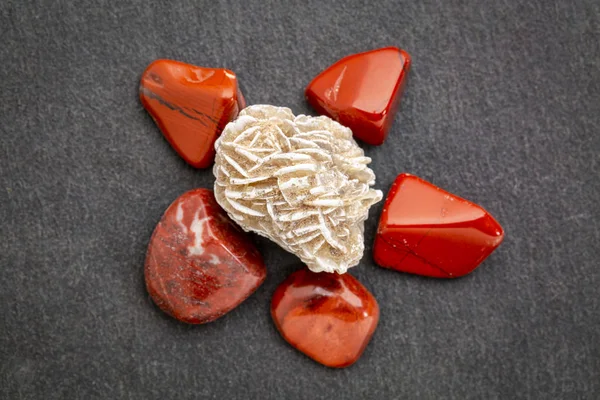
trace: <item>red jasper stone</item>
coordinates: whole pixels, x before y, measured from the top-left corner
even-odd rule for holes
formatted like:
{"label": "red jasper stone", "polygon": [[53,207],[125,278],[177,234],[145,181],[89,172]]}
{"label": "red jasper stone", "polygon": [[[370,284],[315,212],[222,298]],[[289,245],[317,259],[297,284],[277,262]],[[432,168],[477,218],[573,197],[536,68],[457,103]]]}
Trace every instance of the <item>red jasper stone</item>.
{"label": "red jasper stone", "polygon": [[276,290],[272,298],[271,313],[277,329],[291,345],[316,361],[330,367],[345,367],[354,363],[360,357],[371,338],[377,325],[379,317],[379,307],[374,297],[358,280],[347,273],[341,275],[334,273],[315,273],[305,268],[290,275]]}
{"label": "red jasper stone", "polygon": [[318,113],[327,115],[351,129],[355,137],[369,144],[378,145],[383,143],[392,124],[403,90],[411,62],[409,54],[402,50],[395,47],[388,47],[345,57],[322,72],[307,86],[305,94],[308,101]]}
{"label": "red jasper stone", "polygon": [[501,244],[504,236],[502,227],[488,212],[478,205],[447,192],[418,177],[407,174],[402,174],[397,177],[388,194],[380,220],[374,246],[374,259],[380,266],[410,273],[439,278],[456,278],[470,273]]}
{"label": "red jasper stone", "polygon": [[150,241],[145,262],[145,276],[147,288],[154,302],[164,311],[175,318],[184,322],[198,324],[213,321],[237,306],[257,289],[266,278],[266,270],[261,256],[247,235],[229,219],[214,198],[212,191],[205,189],[195,189],[184,194],[174,201],[165,212],[157,226]]}
{"label": "red jasper stone", "polygon": [[245,107],[245,101],[239,90],[235,73],[225,69],[204,68],[172,60],[157,60],[150,64],[142,75],[139,92],[141,101],[171,145],[187,163],[197,168],[208,168],[213,162],[215,153],[214,143],[227,123],[236,118],[240,110]]}

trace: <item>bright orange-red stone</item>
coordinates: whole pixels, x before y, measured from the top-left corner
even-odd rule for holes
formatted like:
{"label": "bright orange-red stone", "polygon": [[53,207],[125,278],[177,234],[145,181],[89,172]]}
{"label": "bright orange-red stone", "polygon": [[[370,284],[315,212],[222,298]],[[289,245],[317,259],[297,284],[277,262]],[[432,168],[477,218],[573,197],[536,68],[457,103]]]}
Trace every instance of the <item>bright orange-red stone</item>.
{"label": "bright orange-red stone", "polygon": [[501,244],[504,236],[502,227],[488,212],[478,205],[447,192],[418,177],[407,174],[402,174],[397,177],[388,194],[380,220],[374,246],[374,259],[380,266],[410,273],[440,278],[456,278],[470,273]]}
{"label": "bright orange-red stone", "polygon": [[196,324],[209,322],[223,315],[238,305],[254,292],[262,283],[266,276],[266,270],[261,256],[248,235],[229,219],[214,198],[212,191],[205,189],[196,189],[185,193],[173,202],[165,212],[155,229],[149,244],[145,264],[145,278],[147,288],[153,300],[162,310],[175,318],[184,322]]}
{"label": "bright orange-red stone", "polygon": [[172,60],[157,60],[148,66],[142,76],[139,89],[141,102],[152,117],[168,141],[186,162],[197,168],[208,168],[213,162],[215,153],[214,143],[227,123],[236,118],[240,110],[245,107],[245,101],[239,89],[235,73],[225,69],[204,68]]}
{"label": "bright orange-red stone", "polygon": [[305,268],[290,275],[276,290],[272,298],[271,313],[276,326],[284,338],[294,347],[316,361],[330,367],[346,367],[356,362],[363,352],[371,338],[377,325],[379,317],[379,307],[374,297],[358,280],[347,273],[341,275],[334,273],[315,273]]}
{"label": "bright orange-red stone", "polygon": [[369,144],[378,145],[383,143],[391,126],[397,110],[411,62],[410,56],[403,50],[393,47],[388,47],[345,57],[322,72],[307,86],[305,94],[308,101],[318,113],[327,115],[351,129],[355,137]]}

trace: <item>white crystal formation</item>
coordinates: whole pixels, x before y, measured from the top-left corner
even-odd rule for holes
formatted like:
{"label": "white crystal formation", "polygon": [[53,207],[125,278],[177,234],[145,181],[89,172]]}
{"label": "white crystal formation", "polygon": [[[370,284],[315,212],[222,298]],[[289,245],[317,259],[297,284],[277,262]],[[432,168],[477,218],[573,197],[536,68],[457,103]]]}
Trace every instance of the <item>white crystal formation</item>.
{"label": "white crystal formation", "polygon": [[214,168],[216,200],[244,230],[255,232],[272,240],[288,251],[297,255],[312,271],[345,273],[347,269],[359,263],[364,250],[364,224],[370,206],[381,200],[383,192],[369,188],[375,183],[375,175],[368,165],[371,161],[353,139],[351,130],[327,117],[294,116],[289,108],[266,105],[253,105],[241,111],[238,118],[227,125],[215,145],[216,157]]}

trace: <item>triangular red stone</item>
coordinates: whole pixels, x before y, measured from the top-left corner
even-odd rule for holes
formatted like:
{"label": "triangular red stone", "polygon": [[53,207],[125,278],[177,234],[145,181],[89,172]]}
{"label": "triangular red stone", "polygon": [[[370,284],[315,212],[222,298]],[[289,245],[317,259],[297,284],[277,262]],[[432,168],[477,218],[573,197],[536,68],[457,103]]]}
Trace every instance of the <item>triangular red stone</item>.
{"label": "triangular red stone", "polygon": [[316,111],[332,118],[351,129],[355,137],[369,144],[378,145],[383,143],[392,124],[399,102],[410,66],[411,60],[409,55],[404,51],[395,47],[388,47],[353,55],[343,58],[322,72],[307,86],[305,94],[308,101]]}
{"label": "triangular red stone", "polygon": [[214,143],[227,123],[237,117],[239,110],[245,107],[245,102],[239,90],[235,74],[229,70],[198,67],[173,60],[157,60],[148,66],[142,76],[140,84],[140,99],[168,141],[186,162],[197,168],[208,168],[213,162],[215,153]]}
{"label": "triangular red stone", "polygon": [[447,192],[420,178],[407,174],[402,174],[397,177],[388,194],[380,220],[374,247],[374,259],[380,266],[410,273],[441,278],[450,278],[463,276],[471,272],[500,245],[503,239],[503,229],[493,217],[480,206]]}

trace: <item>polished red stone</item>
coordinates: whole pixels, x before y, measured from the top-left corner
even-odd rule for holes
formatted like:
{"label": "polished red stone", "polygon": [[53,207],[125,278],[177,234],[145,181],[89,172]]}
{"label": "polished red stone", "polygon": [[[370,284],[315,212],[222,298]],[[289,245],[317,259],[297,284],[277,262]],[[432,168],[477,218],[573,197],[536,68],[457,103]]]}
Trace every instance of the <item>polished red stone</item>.
{"label": "polished red stone", "polygon": [[503,229],[493,217],[480,206],[447,192],[420,178],[409,174],[402,174],[397,177],[388,194],[380,220],[374,246],[374,259],[380,266],[410,273],[440,278],[456,278],[471,272],[500,245],[504,236]]}
{"label": "polished red stone", "polygon": [[360,357],[371,338],[377,325],[379,317],[379,307],[374,297],[358,280],[347,273],[341,275],[334,273],[315,273],[305,268],[290,275],[276,290],[272,298],[271,313],[276,326],[284,338],[294,347],[316,361],[330,367],[345,367],[354,363]]}
{"label": "polished red stone", "polygon": [[352,130],[355,137],[369,144],[378,145],[383,143],[391,126],[397,110],[411,62],[410,56],[403,50],[393,47],[388,47],[345,57],[322,72],[307,86],[305,94],[308,101],[316,111],[329,116]]}
{"label": "polished red stone", "polygon": [[246,234],[230,220],[214,199],[212,191],[205,189],[195,189],[184,194],[174,201],[165,212],[154,231],[148,247],[145,266],[145,276],[147,288],[153,300],[161,309],[175,318],[184,322],[197,324],[209,322],[223,315],[238,305],[257,289],[266,278],[266,270],[260,254]]}
{"label": "polished red stone", "polygon": [[214,143],[227,123],[236,118],[240,110],[245,107],[245,101],[239,89],[235,74],[229,70],[199,67],[173,60],[157,60],[148,66],[142,76],[139,89],[141,102],[153,118],[168,141],[186,162],[197,168],[208,168],[213,162],[215,153]]}

